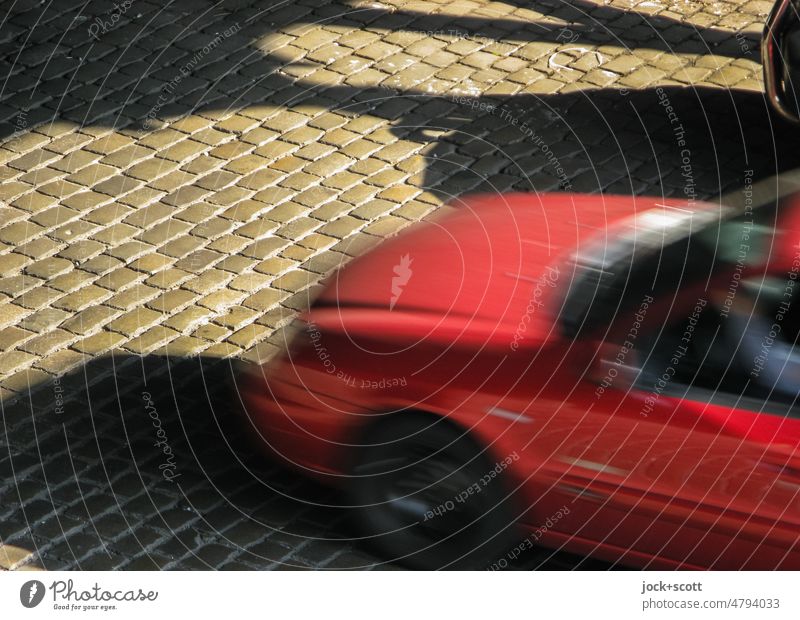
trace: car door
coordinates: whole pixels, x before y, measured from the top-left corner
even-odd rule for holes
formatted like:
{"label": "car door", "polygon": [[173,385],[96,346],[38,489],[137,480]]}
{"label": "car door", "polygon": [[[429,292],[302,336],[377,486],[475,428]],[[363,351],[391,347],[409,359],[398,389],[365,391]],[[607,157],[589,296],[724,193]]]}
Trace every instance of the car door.
{"label": "car door", "polygon": [[571,515],[555,524],[555,528],[583,543],[586,553],[601,552],[648,565],[646,558],[659,558],[682,566],[764,569],[797,566],[798,509],[800,494],[800,419],[763,411],[764,403],[686,385],[676,381],[662,387],[661,374],[628,386],[624,380],[602,386],[602,380],[577,381],[567,394],[554,392],[506,399],[504,411],[522,411],[527,422],[515,428],[530,475],[525,482],[533,505],[527,515],[530,526],[540,527],[554,507],[569,506]]}
{"label": "car door", "polygon": [[[556,359],[553,365],[553,379],[542,384],[541,370],[524,383],[538,387],[534,390],[519,390],[503,399],[491,412],[514,419],[514,427],[504,436],[512,437],[521,457],[520,466],[529,475],[522,481],[529,504],[524,519],[529,526],[537,529],[550,522],[554,530],[566,536],[568,546],[582,552],[641,564],[660,551],[666,539],[684,540],[679,536],[684,525],[683,519],[665,518],[662,512],[688,471],[696,468],[689,464],[688,430],[667,423],[675,416],[667,401],[658,404],[652,416],[640,415],[645,402],[644,391],[632,391],[609,384],[601,391],[597,376],[574,372],[582,365],[569,359],[560,362]],[[569,515],[554,521],[551,515],[564,506],[569,508]],[[683,450],[683,457],[662,471],[678,450]],[[693,456],[697,461],[702,455],[698,439]]]}
{"label": "car door", "polygon": [[[791,404],[767,399],[742,397],[731,403],[728,395],[714,394],[701,412],[709,422],[709,429],[718,428],[717,436],[708,440],[715,440],[717,446],[729,445],[728,451],[720,450],[720,455],[728,458],[726,473],[718,482],[714,499],[723,501],[710,508],[722,515],[714,527],[723,536],[729,538],[715,565],[754,569],[799,568],[800,563],[800,412]],[[693,403],[697,409],[703,403]]]}

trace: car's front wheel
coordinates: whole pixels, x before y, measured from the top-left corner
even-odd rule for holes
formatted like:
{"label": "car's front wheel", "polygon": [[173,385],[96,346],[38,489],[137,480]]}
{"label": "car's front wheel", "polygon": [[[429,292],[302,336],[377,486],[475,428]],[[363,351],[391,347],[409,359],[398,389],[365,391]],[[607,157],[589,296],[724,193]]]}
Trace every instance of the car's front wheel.
{"label": "car's front wheel", "polygon": [[388,560],[395,560],[414,568],[437,569],[478,569],[487,567],[504,553],[514,541],[515,525],[501,466],[488,457],[465,432],[443,420],[411,412],[393,415],[374,425],[363,440],[352,474],[350,488],[359,528]]}

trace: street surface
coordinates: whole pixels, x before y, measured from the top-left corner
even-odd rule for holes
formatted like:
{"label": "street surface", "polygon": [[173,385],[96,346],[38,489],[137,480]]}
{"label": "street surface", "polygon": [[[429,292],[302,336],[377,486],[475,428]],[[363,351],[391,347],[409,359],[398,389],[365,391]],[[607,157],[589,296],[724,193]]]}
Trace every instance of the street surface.
{"label": "street surface", "polygon": [[[109,2],[22,0],[0,10],[0,375],[0,542],[0,568],[153,569],[390,568],[355,539],[333,493],[257,457],[229,421],[233,401],[228,390],[232,360],[263,361],[277,350],[285,327],[309,302],[323,276],[352,257],[470,191],[564,191],[647,194],[705,199],[799,165],[795,137],[766,110],[760,74],[759,39],[770,3],[760,0],[693,1],[483,0],[361,0]],[[580,560],[538,552],[520,560],[520,567],[579,568]]]}

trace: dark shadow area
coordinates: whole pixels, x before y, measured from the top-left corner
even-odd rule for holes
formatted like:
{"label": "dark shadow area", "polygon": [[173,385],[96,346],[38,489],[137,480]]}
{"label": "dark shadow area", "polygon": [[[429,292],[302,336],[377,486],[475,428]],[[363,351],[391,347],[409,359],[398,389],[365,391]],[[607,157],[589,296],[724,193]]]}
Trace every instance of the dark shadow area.
{"label": "dark shadow area", "polygon": [[[468,191],[494,189],[648,192],[674,195],[687,189],[679,169],[688,148],[692,180],[699,196],[712,196],[741,181],[744,168],[756,168],[755,180],[798,165],[790,129],[769,112],[760,92],[674,86],[663,89],[621,90],[615,87],[541,96],[524,94],[504,97],[430,95],[410,84],[393,83],[389,73],[369,77],[383,84],[360,86],[361,72],[336,74],[335,49],[329,58],[294,47],[282,31],[303,34],[302,24],[318,24],[367,33],[369,41],[378,40],[374,32],[413,33],[463,32],[463,42],[478,36],[499,42],[553,40],[553,30],[510,17],[467,15],[458,18],[321,1],[272,9],[254,5],[238,9],[176,1],[160,7],[141,0],[106,31],[100,27],[109,9],[104,3],[73,3],[50,20],[47,9],[6,15],[0,47],[0,75],[5,75],[0,102],[1,136],[15,140],[34,127],[47,134],[50,121],[67,121],[94,135],[109,127],[137,138],[165,125],[164,120],[199,114],[211,118],[226,111],[246,113],[252,105],[258,118],[298,111],[310,125],[325,110],[343,115],[342,123],[365,114],[392,122],[395,136],[428,145],[430,159],[421,184],[446,199]],[[744,56],[740,41],[729,32],[700,30],[666,19],[591,4],[551,2],[534,7],[569,23],[593,42],[638,47],[640,33],[649,43],[663,41],[656,33],[670,34],[666,52],[707,52],[703,37],[719,42],[714,54],[732,45]],[[544,145],[555,155],[564,172],[555,174],[553,160],[541,151]],[[677,128],[685,127],[685,147],[678,143]],[[303,79],[324,68],[327,76]],[[274,35],[269,43],[258,44],[265,35]],[[25,38],[32,27],[37,42]],[[666,105],[673,105],[676,116],[670,117]],[[454,38],[434,33],[450,44]],[[526,55],[536,65],[536,51]]]}
{"label": "dark shadow area", "polygon": [[611,88],[544,96],[523,95],[503,99],[482,97],[480,104],[494,106],[491,111],[482,111],[471,102],[450,105],[450,100],[429,101],[420,106],[410,124],[407,118],[400,118],[394,131],[406,139],[420,140],[424,131],[416,127],[417,117],[429,116],[428,128],[441,128],[428,155],[424,186],[450,199],[468,192],[537,191],[572,191],[594,193],[649,194],[691,199],[712,198],[743,185],[746,176],[756,180],[796,168],[800,161],[795,147],[797,131],[771,113],[761,93],[707,88],[663,87],[625,93]]}
{"label": "dark shadow area", "polygon": [[[616,45],[631,50],[643,48],[673,53],[714,54],[724,56],[738,57],[746,53],[749,58],[759,63],[759,40],[750,35],[744,36],[737,40],[732,38],[729,31],[711,27],[698,27],[669,17],[644,13],[635,8],[626,10],[583,0],[572,1],[550,0],[534,3],[524,0],[504,0],[504,3],[522,8],[529,8],[545,14],[550,19],[565,20],[568,24],[567,29],[577,35],[576,41],[589,42],[598,45]],[[537,40],[565,41],[563,33],[561,38],[550,39],[543,37]],[[491,28],[502,29],[495,20],[491,20]],[[511,33],[516,29],[511,23],[507,27]],[[560,28],[551,28],[550,32],[561,33]],[[476,24],[475,29],[479,30],[483,27]],[[650,5],[650,9],[661,7]]]}
{"label": "dark shadow area", "polygon": [[[0,540],[39,552],[45,568],[137,569],[167,567],[179,561],[180,568],[261,568],[281,562],[286,568],[324,565],[336,554],[348,553],[353,546],[342,538],[350,535],[341,510],[327,506],[335,503],[337,495],[282,469],[252,450],[235,410],[235,393],[230,387],[232,361],[198,357],[192,358],[137,357],[123,354],[97,359],[58,380],[35,386],[15,403],[2,402],[3,428],[0,462]],[[351,563],[369,564],[368,555],[353,555]]]}
{"label": "dark shadow area", "polygon": [[[188,73],[170,94],[172,99],[157,108],[164,116],[179,115],[204,108],[225,110],[241,94],[240,106],[271,98],[262,88],[272,91],[306,90],[301,77],[298,83],[276,70],[305,63],[324,65],[327,59],[302,59],[305,55],[285,48],[280,36],[284,30],[299,34],[303,25],[348,29],[369,28],[370,32],[425,33],[449,42],[479,38],[498,43],[557,42],[572,45],[576,34],[591,44],[653,49],[674,53],[721,54],[757,60],[757,40],[747,40],[748,50],[728,31],[692,27],[676,20],[582,2],[549,1],[532,4],[518,0],[511,3],[547,14],[547,22],[565,21],[572,35],[559,35],[562,27],[488,14],[430,15],[388,7],[383,9],[340,2],[312,2],[272,8],[256,3],[232,11],[224,2],[196,3],[184,0],[156,4],[141,0],[114,19],[113,3],[66,0],[54,11],[49,5],[3,15],[0,72],[4,76],[2,117],[10,123],[4,127],[4,136],[22,128],[12,121],[24,110],[27,129],[53,119],[71,120],[83,126],[96,124],[120,127],[143,120],[154,103],[150,98],[181,73],[182,61],[192,62]],[[328,91],[337,106],[348,100],[344,91]],[[267,35],[279,35],[271,43],[277,48],[252,43]],[[292,105],[287,93],[273,103]],[[532,62],[537,61],[536,51],[524,54]],[[402,94],[387,88],[386,95]]]}

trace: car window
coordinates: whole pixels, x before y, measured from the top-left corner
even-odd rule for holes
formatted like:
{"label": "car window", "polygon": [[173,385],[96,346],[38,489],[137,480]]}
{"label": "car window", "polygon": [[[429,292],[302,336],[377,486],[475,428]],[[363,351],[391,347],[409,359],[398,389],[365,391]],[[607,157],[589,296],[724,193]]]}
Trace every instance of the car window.
{"label": "car window", "polygon": [[[640,371],[636,379],[636,389],[723,404],[738,403],[738,407],[784,415],[790,414],[800,388],[800,346],[795,349],[800,321],[800,285],[786,304],[783,295],[778,296],[774,281],[766,281],[766,286],[759,286],[763,279],[755,278],[743,282],[737,295],[758,296],[751,314],[737,312],[726,315],[720,306],[708,301],[701,305],[699,300],[690,314],[667,321],[664,325],[652,325],[642,339]],[[794,355],[797,363],[793,366],[785,361],[787,355]],[[771,372],[767,372],[766,364],[772,363]],[[782,311],[782,317],[778,322],[775,318]]]}
{"label": "car window", "polygon": [[647,294],[674,294],[680,287],[697,280],[704,280],[710,277],[716,257],[708,243],[698,239],[696,233],[709,227],[717,228],[722,214],[727,214],[727,209],[707,208],[695,211],[672,209],[666,217],[656,208],[653,213],[647,212],[620,224],[606,234],[599,235],[595,243],[588,243],[573,258],[575,272],[559,318],[562,331],[566,337],[594,336]]}
{"label": "car window", "polygon": [[[712,221],[640,260],[632,252],[628,260],[617,263],[629,271],[625,279],[615,282],[620,295],[616,312],[608,315],[608,337],[613,345],[635,351],[625,356],[629,365],[635,359],[634,389],[723,403],[737,403],[742,407],[784,415],[794,415],[792,405],[800,389],[800,345],[797,349],[797,364],[767,365],[759,372],[759,358],[762,348],[767,350],[766,361],[790,360],[800,331],[800,276],[796,287],[788,278],[763,273],[776,241],[775,209],[767,207]],[[651,300],[649,314],[634,310],[643,298]],[[631,316],[641,319],[635,338],[631,338]],[[747,308],[742,320],[742,305]]]}

